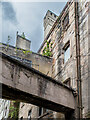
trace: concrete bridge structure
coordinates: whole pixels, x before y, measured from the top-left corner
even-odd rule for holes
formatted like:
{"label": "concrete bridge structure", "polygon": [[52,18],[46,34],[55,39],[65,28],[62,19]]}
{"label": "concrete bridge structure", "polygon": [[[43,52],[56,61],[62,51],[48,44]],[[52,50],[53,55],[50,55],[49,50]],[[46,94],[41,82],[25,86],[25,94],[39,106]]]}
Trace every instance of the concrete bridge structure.
{"label": "concrete bridge structure", "polygon": [[2,95],[0,95],[3,99],[14,100],[22,102],[29,103],[39,106],[41,106],[45,108],[50,109],[54,111],[65,113],[69,112],[74,111],[75,107],[75,105],[74,90],[71,88],[65,85],[60,82],[57,81],[52,78],[47,76],[40,72],[32,68],[27,66],[26,64],[22,63],[19,61],[3,53],[0,53],[0,84],[2,87]]}

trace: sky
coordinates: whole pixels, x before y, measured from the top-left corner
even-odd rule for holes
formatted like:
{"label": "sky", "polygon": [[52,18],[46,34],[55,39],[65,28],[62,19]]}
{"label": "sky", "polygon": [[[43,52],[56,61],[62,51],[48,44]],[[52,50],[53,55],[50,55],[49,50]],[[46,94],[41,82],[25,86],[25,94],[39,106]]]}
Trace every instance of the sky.
{"label": "sky", "polygon": [[25,37],[31,41],[31,49],[33,52],[37,52],[40,47],[40,46],[44,39],[44,32],[43,23],[43,19],[47,11],[49,10],[53,12],[57,15],[61,15],[60,14],[66,3],[67,2],[0,2],[0,34],[0,42],[7,43],[8,35],[10,36],[10,43],[8,44],[15,46],[16,40],[16,33],[18,30],[19,34],[20,35],[21,35],[23,31],[25,33]]}

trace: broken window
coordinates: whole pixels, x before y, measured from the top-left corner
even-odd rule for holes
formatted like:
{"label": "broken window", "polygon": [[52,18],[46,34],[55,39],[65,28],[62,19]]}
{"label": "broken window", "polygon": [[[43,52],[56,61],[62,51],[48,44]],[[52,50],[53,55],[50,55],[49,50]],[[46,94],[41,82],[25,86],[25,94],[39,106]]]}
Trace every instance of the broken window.
{"label": "broken window", "polygon": [[68,12],[64,18],[63,23],[63,29],[64,29],[68,26],[69,22],[69,14]]}
{"label": "broken window", "polygon": [[68,41],[65,45],[63,49],[64,49],[64,63],[66,63],[70,57],[70,41]]}

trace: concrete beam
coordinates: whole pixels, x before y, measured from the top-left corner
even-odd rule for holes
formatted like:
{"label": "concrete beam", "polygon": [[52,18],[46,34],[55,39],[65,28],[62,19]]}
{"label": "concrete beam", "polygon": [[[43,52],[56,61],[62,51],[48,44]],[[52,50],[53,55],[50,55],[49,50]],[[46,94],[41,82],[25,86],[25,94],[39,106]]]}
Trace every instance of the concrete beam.
{"label": "concrete beam", "polygon": [[74,110],[75,108],[75,102],[73,94],[73,90],[70,88],[66,86],[60,82],[57,81],[49,77],[34,69],[24,64],[19,61],[12,58],[11,57],[4,54],[0,54],[0,66],[2,66],[0,72],[0,85],[2,85],[2,98],[12,100],[21,101],[19,102],[24,102],[32,104],[39,106],[41,106],[45,108],[50,109],[54,111],[66,113],[68,111]]}

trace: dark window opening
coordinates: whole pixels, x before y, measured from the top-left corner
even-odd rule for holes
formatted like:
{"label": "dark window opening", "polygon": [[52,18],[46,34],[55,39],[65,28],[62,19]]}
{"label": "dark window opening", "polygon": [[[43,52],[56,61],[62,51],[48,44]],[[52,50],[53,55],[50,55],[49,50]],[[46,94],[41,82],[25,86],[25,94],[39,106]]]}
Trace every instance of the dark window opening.
{"label": "dark window opening", "polygon": [[23,120],[23,117],[21,117],[20,120]]}
{"label": "dark window opening", "polygon": [[47,112],[48,112],[48,109],[40,107],[39,108],[39,116],[41,116]]}
{"label": "dark window opening", "polygon": [[39,116],[43,115],[42,114],[42,107],[39,107]]}
{"label": "dark window opening", "polygon": [[53,16],[56,18],[56,15]]}
{"label": "dark window opening", "polygon": [[69,14],[68,12],[64,18],[63,23],[63,29],[65,29],[69,23]]}
{"label": "dark window opening", "polygon": [[43,114],[46,113],[46,109],[44,107],[43,110]]}
{"label": "dark window opening", "polygon": [[32,109],[30,109],[28,113],[28,120],[31,120],[31,115]]}
{"label": "dark window opening", "polygon": [[46,19],[46,16],[43,18]]}
{"label": "dark window opening", "polygon": [[50,38],[49,43],[51,43],[51,39]]}
{"label": "dark window opening", "polygon": [[62,34],[62,27],[60,25],[60,38]]}
{"label": "dark window opening", "polygon": [[53,14],[51,13],[50,13],[51,15]]}

